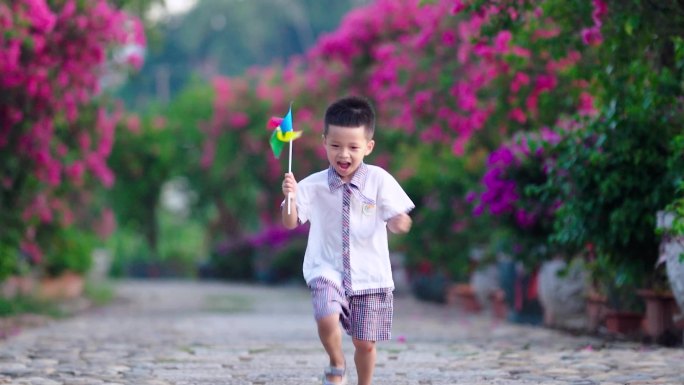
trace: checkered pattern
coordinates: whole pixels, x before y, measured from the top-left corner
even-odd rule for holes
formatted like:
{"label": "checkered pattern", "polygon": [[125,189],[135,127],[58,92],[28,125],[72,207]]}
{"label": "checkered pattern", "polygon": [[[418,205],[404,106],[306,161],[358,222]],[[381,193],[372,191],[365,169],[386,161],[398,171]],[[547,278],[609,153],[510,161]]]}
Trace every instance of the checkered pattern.
{"label": "checkered pattern", "polygon": [[313,308],[314,308],[314,319],[319,320],[332,314],[336,313],[340,314],[340,321],[349,335],[350,327],[350,322],[349,303],[342,289],[330,280],[323,278],[316,278],[308,284],[311,291]]}
{"label": "checkered pattern", "polygon": [[[365,163],[362,163],[357,170],[348,185],[352,188],[352,193],[362,202],[366,204],[375,205],[376,201],[362,194],[363,191],[365,186],[367,177],[369,172],[368,167]],[[328,182],[331,193],[345,184],[332,166],[329,166],[328,171]]]}
{"label": "checkered pattern", "polygon": [[344,273],[343,276],[343,287],[348,297],[352,294],[351,276],[350,253],[350,208],[352,191],[348,184],[345,184],[343,188],[343,204],[342,227],[342,252]]}
{"label": "checkered pattern", "polygon": [[309,285],[311,292],[315,319],[317,320],[336,313],[340,314],[340,321],[347,334],[359,340],[382,341],[391,339],[391,332],[393,312],[393,293],[389,290],[384,292],[361,295],[357,295],[347,298],[342,288],[325,278],[316,278]]}

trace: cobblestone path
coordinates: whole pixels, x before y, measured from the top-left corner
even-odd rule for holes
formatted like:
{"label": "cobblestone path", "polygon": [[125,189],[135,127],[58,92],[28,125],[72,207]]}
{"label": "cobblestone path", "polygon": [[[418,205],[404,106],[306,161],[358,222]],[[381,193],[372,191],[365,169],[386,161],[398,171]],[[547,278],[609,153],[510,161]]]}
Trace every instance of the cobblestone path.
{"label": "cobblestone path", "polygon": [[[46,326],[30,330],[0,343],[0,384],[57,385],[123,384],[142,385],[238,384],[245,385],[288,384],[318,384],[326,359],[317,339],[307,291],[302,287],[270,288],[227,284],[159,281],[145,282],[134,281],[116,284],[120,299],[110,306],[69,319],[52,322]],[[417,384],[421,385],[456,384],[482,385],[503,384],[591,385],[684,384],[684,348],[669,349],[630,343],[606,342],[586,336],[576,337],[546,329],[492,322],[488,317],[464,315],[451,308],[418,302],[406,296],[397,296],[393,341],[379,343],[375,384]],[[355,383],[351,340],[345,339],[345,348],[350,371],[350,385]]]}

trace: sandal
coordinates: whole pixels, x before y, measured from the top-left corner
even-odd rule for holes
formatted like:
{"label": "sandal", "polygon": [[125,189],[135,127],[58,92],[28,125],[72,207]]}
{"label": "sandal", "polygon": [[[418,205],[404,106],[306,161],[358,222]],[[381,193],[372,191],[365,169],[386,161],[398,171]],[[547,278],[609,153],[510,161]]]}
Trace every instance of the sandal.
{"label": "sandal", "polygon": [[[329,366],[327,366],[324,370],[322,385],[345,385],[347,381],[346,372],[346,368],[340,368]],[[342,378],[341,382],[332,382],[328,380],[327,376],[341,376]]]}

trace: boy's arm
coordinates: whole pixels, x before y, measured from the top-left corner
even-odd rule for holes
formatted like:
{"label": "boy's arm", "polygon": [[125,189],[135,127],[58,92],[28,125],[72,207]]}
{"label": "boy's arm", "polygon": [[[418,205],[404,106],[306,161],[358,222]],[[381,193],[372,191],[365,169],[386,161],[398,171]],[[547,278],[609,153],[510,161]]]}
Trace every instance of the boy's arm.
{"label": "boy's arm", "polygon": [[[282,220],[284,226],[288,229],[295,229],[298,225],[298,218],[296,200],[297,183],[292,173],[286,173],[282,186],[282,190],[285,197],[285,201],[281,208]],[[288,203],[290,206],[290,212],[288,215]],[[288,192],[289,194],[290,202],[286,201],[288,200]]]}
{"label": "boy's arm", "polygon": [[388,220],[387,225],[388,229],[393,233],[398,234],[402,234],[407,233],[410,229],[412,224],[412,220],[409,215],[405,213],[401,213],[393,217]]}

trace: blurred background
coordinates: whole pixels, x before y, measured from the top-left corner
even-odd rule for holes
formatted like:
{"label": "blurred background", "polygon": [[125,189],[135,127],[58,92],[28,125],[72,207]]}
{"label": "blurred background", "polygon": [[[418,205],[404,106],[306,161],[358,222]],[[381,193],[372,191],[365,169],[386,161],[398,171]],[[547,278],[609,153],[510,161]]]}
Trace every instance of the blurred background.
{"label": "blurred background", "polygon": [[[467,0],[12,0],[0,4],[0,280],[3,292],[0,314],[15,314],[45,299],[74,296],[112,278],[179,278],[304,285],[301,270],[307,227],[287,232],[280,224],[280,180],[287,167],[287,158],[275,159],[269,147],[268,119],[284,115],[292,101],[295,129],[305,133],[294,145],[293,173],[300,178],[327,166],[320,140],[324,107],[340,96],[359,93],[373,100],[378,114],[377,146],[367,162],[386,168],[397,178],[416,204],[410,234],[390,237],[397,290],[425,300],[453,304],[513,321],[594,331],[616,313],[639,317],[637,329],[655,339],[678,329],[676,314],[684,303],[684,278],[681,274],[684,207],[682,180],[684,157],[684,5],[681,1],[553,0],[497,1]],[[662,295],[667,322],[648,327],[647,299]],[[48,290],[60,280],[75,283],[76,287]]]}

